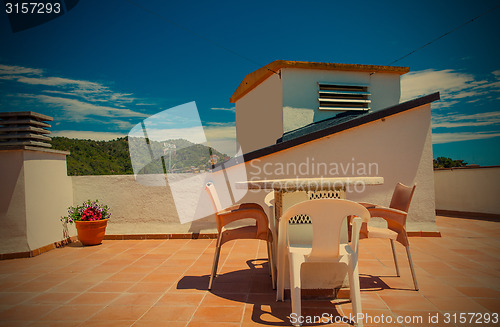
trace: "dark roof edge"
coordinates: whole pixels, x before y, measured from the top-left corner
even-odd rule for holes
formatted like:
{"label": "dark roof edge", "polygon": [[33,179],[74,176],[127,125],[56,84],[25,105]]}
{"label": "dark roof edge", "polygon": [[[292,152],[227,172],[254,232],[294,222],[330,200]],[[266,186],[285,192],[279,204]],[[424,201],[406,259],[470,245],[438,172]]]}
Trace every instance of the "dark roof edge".
{"label": "dark roof edge", "polygon": [[440,96],[439,91],[431,94],[424,96],[374,112],[370,114],[361,116],[340,124],[286,141],[268,146],[245,154],[243,154],[243,160],[241,160],[241,156],[232,159],[215,167],[214,171],[220,170],[222,167],[227,168],[240,163],[246,162],[287,149],[330,135],[362,125],[390,116],[430,103],[439,100]]}

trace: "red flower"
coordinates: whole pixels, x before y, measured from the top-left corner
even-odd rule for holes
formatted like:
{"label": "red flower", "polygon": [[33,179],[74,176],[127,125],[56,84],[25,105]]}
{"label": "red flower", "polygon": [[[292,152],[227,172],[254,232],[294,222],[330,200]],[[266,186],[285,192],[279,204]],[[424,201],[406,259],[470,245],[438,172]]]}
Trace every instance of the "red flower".
{"label": "red flower", "polygon": [[95,209],[96,208],[88,207],[90,208],[86,208],[82,214],[82,218],[80,219],[83,221],[91,221],[100,220],[102,219],[102,215],[100,211]]}

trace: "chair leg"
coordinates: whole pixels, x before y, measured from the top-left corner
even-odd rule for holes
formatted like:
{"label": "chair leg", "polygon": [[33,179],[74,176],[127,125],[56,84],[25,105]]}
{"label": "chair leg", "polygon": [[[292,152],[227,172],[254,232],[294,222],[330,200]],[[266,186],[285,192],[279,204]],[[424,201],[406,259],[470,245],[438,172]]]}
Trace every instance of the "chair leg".
{"label": "chair leg", "polygon": [[353,313],[354,318],[355,316],[355,326],[362,327],[363,325],[363,319],[357,320],[357,319],[362,313],[361,301],[360,286],[357,257],[354,253],[350,258],[348,266],[348,272],[350,292],[350,297],[352,305]]}
{"label": "chair leg", "polygon": [[212,265],[212,270],[209,283],[208,290],[211,290],[213,281],[214,277],[215,278],[217,271],[218,263],[220,254],[221,246],[219,245],[219,241],[218,239],[214,256],[213,267]]}
{"label": "chair leg", "polygon": [[[294,259],[291,257],[289,257],[290,267],[290,289],[291,297],[292,311],[298,319],[301,315],[301,282],[300,278],[301,262],[294,262]],[[297,322],[293,326],[300,326],[301,324]]]}
{"label": "chair leg", "polygon": [[393,256],[394,261],[396,270],[397,277],[400,277],[400,272],[397,259],[395,248],[394,240],[392,239],[390,239],[391,245]]}
{"label": "chair leg", "polygon": [[278,246],[277,253],[277,296],[276,300],[279,301],[284,301],[284,288],[285,280],[284,282],[285,276],[285,264],[286,258],[283,249],[279,249],[279,247]]}
{"label": "chair leg", "polygon": [[413,264],[410,251],[409,244],[406,248],[406,250],[410,267],[414,284],[415,290],[418,291],[419,289]]}
{"label": "chair leg", "polygon": [[270,272],[272,280],[272,285],[274,291],[276,288],[276,282],[275,273],[274,262],[273,247],[271,242],[267,242],[268,261],[270,269]]}

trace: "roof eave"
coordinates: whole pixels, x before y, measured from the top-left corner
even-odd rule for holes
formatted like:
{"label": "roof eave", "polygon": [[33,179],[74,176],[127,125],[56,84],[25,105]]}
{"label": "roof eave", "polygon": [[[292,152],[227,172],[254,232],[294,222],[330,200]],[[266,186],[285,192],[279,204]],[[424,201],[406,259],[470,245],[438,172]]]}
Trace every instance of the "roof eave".
{"label": "roof eave", "polygon": [[401,75],[410,71],[410,67],[388,66],[352,64],[330,63],[311,62],[299,61],[277,60],[265,66],[260,68],[255,71],[248,74],[243,80],[230,98],[230,102],[234,103],[247,94],[268,78],[274,74],[278,74],[279,69],[286,68],[308,69],[325,70],[350,71],[376,73],[393,73]]}

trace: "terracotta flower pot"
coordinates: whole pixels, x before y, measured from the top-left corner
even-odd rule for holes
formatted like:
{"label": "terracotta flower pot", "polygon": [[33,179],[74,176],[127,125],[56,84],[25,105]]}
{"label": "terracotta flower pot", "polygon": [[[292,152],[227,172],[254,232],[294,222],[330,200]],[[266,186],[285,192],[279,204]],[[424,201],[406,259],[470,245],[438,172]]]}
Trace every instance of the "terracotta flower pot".
{"label": "terracotta flower pot", "polygon": [[96,245],[101,244],[105,234],[105,230],[107,225],[108,219],[102,219],[104,220],[88,221],[75,221],[75,225],[77,230],[78,238],[83,245]]}

